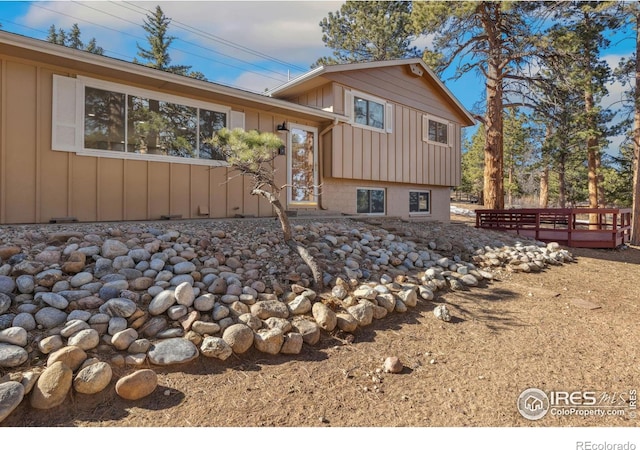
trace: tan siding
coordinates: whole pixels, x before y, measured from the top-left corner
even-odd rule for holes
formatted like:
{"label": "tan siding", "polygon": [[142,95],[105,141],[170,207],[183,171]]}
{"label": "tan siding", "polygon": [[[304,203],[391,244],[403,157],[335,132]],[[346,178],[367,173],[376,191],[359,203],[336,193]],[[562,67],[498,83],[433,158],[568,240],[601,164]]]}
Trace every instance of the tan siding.
{"label": "tan siding", "polygon": [[98,220],[103,221],[116,221],[123,220],[123,203],[124,189],[123,191],[124,160],[105,158],[101,158],[98,163],[98,212],[99,210]]}
{"label": "tan siding", "polygon": [[387,144],[388,140],[386,135],[382,136],[380,140],[379,157],[379,163],[378,161],[379,169],[379,179],[383,181],[388,180],[388,151]]}
{"label": "tan siding", "polygon": [[228,169],[223,167],[214,168],[208,169],[211,190],[210,201],[210,217],[216,218],[227,217],[228,204],[229,202],[227,194],[228,188]]}
{"label": "tan siding", "polygon": [[147,216],[148,193],[147,162],[143,161],[128,161],[124,168],[125,172],[125,190],[126,194],[124,198],[125,202],[125,220],[144,220]]}
{"label": "tan siding", "polygon": [[333,89],[333,108],[335,113],[341,114],[345,114],[344,108],[345,104],[344,99],[344,87],[337,83],[332,83]]}
{"label": "tan siding", "polygon": [[342,177],[347,178],[353,178],[353,127],[346,125],[343,128],[344,131],[343,136],[343,146],[342,159],[343,163],[342,172]]}
{"label": "tan siding", "polygon": [[380,180],[380,143],[382,139],[382,135],[380,133],[376,133],[372,136],[371,147],[371,174],[370,179],[375,180]]}
{"label": "tan siding", "polygon": [[[369,130],[362,130],[362,179],[368,180],[372,179],[372,132]],[[378,139],[378,134],[377,132],[375,138]]]}
{"label": "tan siding", "polygon": [[201,212],[211,212],[209,205],[209,193],[211,189],[209,181],[209,168],[205,166],[190,166],[190,217],[206,217],[209,215],[201,214]]}
{"label": "tan siding", "polygon": [[170,163],[150,163],[148,167],[148,180],[150,188],[148,197],[149,211],[149,219],[158,219],[163,215],[169,214],[170,208],[170,191],[171,187],[170,182]]}
{"label": "tan siding", "polygon": [[[6,75],[4,82],[4,97],[7,105],[4,126],[6,134],[3,167],[3,176],[5,180],[3,194],[6,207],[6,221],[12,223],[26,223],[35,221],[36,192],[37,188],[36,167],[36,96],[37,72],[35,67],[8,61]],[[67,179],[61,178],[60,182],[65,183]]]}
{"label": "tan siding", "polygon": [[353,170],[352,177],[358,179],[362,179],[363,169],[363,132],[362,128],[353,127],[352,157]]}
{"label": "tan siding", "polygon": [[332,157],[332,168],[331,173],[333,177],[340,178],[344,176],[343,153],[345,148],[344,144],[343,135],[343,130],[347,127],[339,126],[333,129],[331,133],[332,137],[332,147],[331,151]]}
{"label": "tan siding", "polygon": [[418,154],[416,134],[418,134],[417,121],[417,112],[414,110],[407,110],[409,115],[408,126],[408,133],[409,143],[408,147],[409,159],[409,183],[415,183],[418,181],[417,174],[418,164],[417,152]]}
{"label": "tan siding", "polygon": [[423,77],[413,77],[408,75],[407,69],[403,66],[349,71],[339,73],[326,74],[325,77],[344,85],[415,109],[439,116],[448,120],[461,121],[462,117],[457,116],[452,110],[451,103],[443,93],[439,91],[436,84],[428,81]]}
{"label": "tan siding", "polygon": [[320,163],[322,168],[322,175],[329,177],[333,176],[332,171],[332,165],[333,147],[332,143],[335,130],[331,128],[331,130],[323,135],[319,141],[321,155],[321,159]]}
{"label": "tan siding", "polygon": [[[94,221],[98,220],[97,215],[97,187],[96,183],[98,158],[82,157],[74,157],[76,155],[67,155],[73,158],[74,175],[71,178],[72,182],[71,191],[72,198],[70,215],[81,221]],[[42,213],[41,220],[47,220],[47,215]],[[46,176],[43,180],[50,180]],[[53,192],[58,192],[58,189],[54,189]],[[60,156],[67,156],[65,153]],[[144,210],[147,210],[146,204]],[[55,152],[47,152],[52,154]],[[50,217],[57,216],[55,214]]]}

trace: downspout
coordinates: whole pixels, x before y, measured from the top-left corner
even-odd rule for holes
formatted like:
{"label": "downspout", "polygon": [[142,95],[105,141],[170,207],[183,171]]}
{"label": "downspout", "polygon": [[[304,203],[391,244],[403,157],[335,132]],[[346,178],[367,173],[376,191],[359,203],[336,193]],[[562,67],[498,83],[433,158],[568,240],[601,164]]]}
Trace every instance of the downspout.
{"label": "downspout", "polygon": [[[337,126],[339,122],[338,118],[335,118],[333,123],[319,133],[318,144],[320,148],[322,155],[324,154],[324,147],[322,143],[322,137]],[[322,190],[320,188],[318,196],[318,205],[321,210],[327,210],[327,208],[323,206],[322,201]],[[320,183],[322,186],[324,172],[323,174],[323,162],[319,161],[319,171]]]}

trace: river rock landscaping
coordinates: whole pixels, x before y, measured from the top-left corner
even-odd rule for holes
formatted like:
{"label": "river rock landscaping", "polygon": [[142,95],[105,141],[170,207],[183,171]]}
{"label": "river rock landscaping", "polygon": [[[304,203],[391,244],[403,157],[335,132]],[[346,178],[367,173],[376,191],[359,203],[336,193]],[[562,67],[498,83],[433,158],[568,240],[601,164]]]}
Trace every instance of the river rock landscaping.
{"label": "river rock landscaping", "polygon": [[[455,224],[424,223],[417,227],[398,220],[359,221],[348,219],[292,219],[296,240],[305,245],[318,261],[324,273],[325,289],[315,290],[309,268],[282,240],[278,222],[273,219],[248,219],[165,222],[15,226],[2,227],[0,242],[0,423],[24,400],[36,409],[46,410],[66,402],[71,391],[93,395],[113,385],[118,396],[134,401],[153,393],[158,383],[154,367],[177,365],[202,357],[223,360],[253,348],[267,355],[300,353],[303,347],[316,345],[322,333],[331,333],[344,339],[390,314],[400,314],[422,302],[433,303],[433,320],[451,321],[451,313],[437,295],[441,291],[462,291],[491,282],[495,271],[535,272],[574,261],[570,252],[557,246]],[[385,371],[398,372],[398,361],[393,361]],[[115,369],[125,374],[114,381]]]}

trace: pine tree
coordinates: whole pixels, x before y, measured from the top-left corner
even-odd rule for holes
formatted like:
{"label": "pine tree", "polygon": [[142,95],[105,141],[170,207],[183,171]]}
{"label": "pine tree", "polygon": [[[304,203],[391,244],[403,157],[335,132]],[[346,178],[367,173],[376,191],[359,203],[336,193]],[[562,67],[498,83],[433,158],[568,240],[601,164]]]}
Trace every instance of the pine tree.
{"label": "pine tree", "polygon": [[[167,34],[171,19],[166,16],[158,4],[153,14],[147,14],[143,24],[143,28],[147,33],[146,39],[149,47],[145,48],[137,44],[138,51],[137,55],[143,60],[146,66],[180,75],[187,75],[191,66],[179,65],[171,65],[171,58],[168,51],[171,44],[176,38]],[[134,62],[139,63],[135,58]]]}
{"label": "pine tree", "polygon": [[74,23],[71,29],[69,34],[67,46],[71,48],[78,49],[84,49],[84,45],[80,37],[81,33],[77,23]]}
{"label": "pine tree", "polygon": [[411,30],[411,2],[403,1],[346,1],[336,13],[330,12],[319,24],[323,32],[323,41],[326,47],[333,49],[332,56],[318,59],[312,67],[335,64],[372,61],[379,61],[412,57],[419,57],[420,53],[411,43],[415,38]]}
{"label": "pine tree", "polygon": [[57,29],[54,23],[50,26],[46,40],[48,42],[57,44],[84,51],[91,53],[102,55],[104,51],[103,47],[98,46],[95,38],[91,39],[88,45],[85,46],[81,39],[81,30],[76,22],[68,32],[61,28]]}
{"label": "pine tree", "polygon": [[536,37],[531,27],[531,21],[527,20],[538,5],[527,2],[495,2],[491,1],[471,2],[430,1],[413,3],[413,21],[416,31],[434,36],[432,50],[426,52],[425,61],[436,68],[440,73],[458,61],[455,72],[456,77],[473,70],[480,72],[485,79],[486,93],[486,110],[481,120],[484,124],[485,133],[484,162],[484,205],[491,209],[504,209],[503,158],[503,128],[504,92],[510,82],[515,83],[524,78],[519,67],[534,55]]}

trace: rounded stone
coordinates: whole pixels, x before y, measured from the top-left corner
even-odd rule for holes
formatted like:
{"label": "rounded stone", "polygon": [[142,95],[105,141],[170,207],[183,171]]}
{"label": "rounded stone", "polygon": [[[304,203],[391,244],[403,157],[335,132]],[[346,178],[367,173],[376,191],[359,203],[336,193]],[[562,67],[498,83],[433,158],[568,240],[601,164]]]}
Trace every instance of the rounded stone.
{"label": "rounded stone", "polygon": [[207,357],[211,357],[216,358],[221,360],[225,360],[233,354],[233,351],[230,345],[223,339],[219,337],[208,336],[204,338],[200,348],[201,353]]}
{"label": "rounded stone", "polygon": [[284,343],[284,334],[280,329],[274,328],[275,329],[260,330],[254,334],[254,344],[257,350],[265,353],[275,355],[279,353]]}
{"label": "rounded stone", "polygon": [[13,278],[10,277],[5,275],[0,275],[0,293],[6,294],[10,294],[14,291],[16,287],[16,283]]}
{"label": "rounded stone", "polygon": [[99,345],[100,341],[100,337],[98,331],[90,328],[79,331],[71,336],[69,338],[67,343],[71,346],[76,346],[86,351],[95,348]]}
{"label": "rounded stone", "polygon": [[33,314],[25,312],[17,314],[13,320],[12,325],[18,327],[24,328],[27,331],[32,331],[36,329],[37,325]]}
{"label": "rounded stone", "polygon": [[27,330],[21,327],[14,326],[0,331],[0,343],[12,344],[23,347],[27,345],[28,335]]}
{"label": "rounded stone", "polygon": [[154,392],[158,384],[157,374],[152,369],[142,369],[119,379],[116,384],[115,389],[117,394],[122,398],[128,400],[138,400],[147,396]]}
{"label": "rounded stone", "polygon": [[193,305],[195,298],[195,294],[192,285],[186,282],[183,282],[176,287],[174,295],[178,304],[183,305],[189,307]]}
{"label": "rounded stone", "polygon": [[289,333],[285,334],[283,344],[280,351],[283,354],[299,354],[302,350],[303,344],[304,342],[303,337],[300,333],[294,332]]}
{"label": "rounded stone", "polygon": [[200,296],[195,299],[193,303],[193,307],[197,310],[203,312],[207,311],[211,311],[214,307],[215,303],[215,295],[207,293]]}
{"label": "rounded stone", "polygon": [[164,340],[152,345],[148,353],[149,361],[153,364],[164,366],[169,365],[185,363],[195,359],[199,355],[198,348],[191,342],[189,340],[178,337]]}
{"label": "rounded stone", "polygon": [[30,404],[33,408],[40,409],[49,409],[61,405],[64,401],[71,388],[73,379],[73,371],[61,361],[56,361],[45,369],[38,379],[30,395]]}
{"label": "rounded stone", "polygon": [[208,322],[197,320],[192,325],[191,329],[196,332],[202,335],[212,335],[218,333],[221,329],[217,323],[213,322]]}
{"label": "rounded stone", "polygon": [[233,324],[225,329],[222,337],[232,349],[235,354],[242,354],[249,350],[253,344],[254,338],[254,332],[250,327],[244,324]]}
{"label": "rounded stone", "polygon": [[47,366],[51,366],[57,362],[61,362],[73,371],[76,371],[84,362],[87,358],[86,352],[82,349],[76,346],[66,346],[50,354],[47,360]]}
{"label": "rounded stone", "polygon": [[123,298],[112,298],[105,303],[99,307],[99,311],[112,317],[122,317],[127,318],[134,314],[137,309],[137,306],[135,302],[129,299]]}
{"label": "rounded stone", "polygon": [[116,349],[121,350],[126,350],[134,341],[138,339],[138,332],[132,328],[128,328],[119,332],[112,336],[111,343]]}
{"label": "rounded stone", "polygon": [[383,368],[384,372],[389,373],[399,373],[403,370],[404,366],[398,357],[394,356],[385,359]]}
{"label": "rounded stone", "polygon": [[54,328],[66,322],[67,318],[67,313],[56,308],[52,307],[45,307],[36,312],[34,317],[37,323],[46,329]]}
{"label": "rounded stone", "polygon": [[317,302],[313,304],[312,312],[313,316],[316,321],[321,328],[326,331],[332,331],[336,328],[337,324],[337,320],[336,313],[327,306],[321,302]]}
{"label": "rounded stone", "polygon": [[367,301],[361,301],[356,305],[348,307],[347,310],[356,320],[359,326],[363,327],[371,324],[373,320],[373,304]]}
{"label": "rounded stone", "polygon": [[358,322],[351,314],[344,312],[340,312],[336,314],[336,320],[337,326],[340,330],[348,333],[352,333],[356,330],[358,326]]}
{"label": "rounded stone", "polygon": [[112,379],[113,373],[110,365],[105,362],[97,362],[86,367],[80,370],[73,380],[73,387],[75,391],[84,394],[95,394],[102,391],[108,386]]}
{"label": "rounded stone", "polygon": [[7,381],[9,382],[0,383],[0,423],[14,411],[23,400],[25,393],[25,389],[23,385],[16,381]]}
{"label": "rounded stone", "polygon": [[64,347],[64,344],[61,335],[52,335],[41,339],[38,343],[38,348],[42,353],[47,354],[54,352]]}
{"label": "rounded stone", "polygon": [[[33,276],[29,275],[21,275],[15,279],[16,283],[19,292],[25,294],[30,294],[34,292],[35,286],[35,281]],[[0,310],[1,312],[1,307]]]}
{"label": "rounded stone", "polygon": [[304,343],[306,343],[309,345],[314,345],[319,342],[320,338],[320,329],[318,325],[315,321],[304,319],[296,320],[292,323],[292,328],[302,335]]}
{"label": "rounded stone", "polygon": [[6,344],[0,343],[0,367],[9,368],[17,367],[25,363],[28,359],[28,354],[26,350],[20,346],[15,345],[11,344]]}
{"label": "rounded stone", "polygon": [[270,317],[289,318],[289,310],[286,304],[277,300],[268,300],[266,301],[260,301],[252,305],[250,310],[252,314],[261,319],[264,320]]}
{"label": "rounded stone", "polygon": [[165,290],[160,293],[156,295],[149,305],[148,310],[151,315],[158,315],[162,314],[170,308],[176,301],[176,299],[174,291],[169,290]]}

